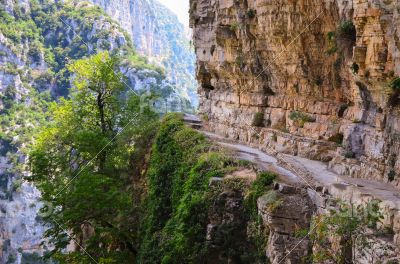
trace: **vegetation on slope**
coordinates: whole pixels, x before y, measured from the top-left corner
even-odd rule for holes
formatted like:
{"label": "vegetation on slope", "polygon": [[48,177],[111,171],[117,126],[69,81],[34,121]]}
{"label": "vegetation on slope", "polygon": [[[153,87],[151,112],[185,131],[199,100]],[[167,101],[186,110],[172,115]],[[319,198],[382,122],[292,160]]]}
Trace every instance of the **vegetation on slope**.
{"label": "vegetation on slope", "polygon": [[[223,177],[227,173],[247,165],[246,163],[233,159],[211,144],[199,133],[185,126],[180,117],[175,115],[168,115],[162,122],[153,146],[148,176],[148,196],[144,205],[146,209],[141,229],[142,240],[138,257],[138,263],[204,263],[204,259],[210,259],[210,241],[206,241],[206,236],[210,210],[216,210],[215,205],[218,196],[223,190],[210,187],[210,179]],[[260,241],[260,237],[255,234],[253,238],[248,241],[237,240],[238,233],[246,229],[245,225],[238,227],[227,224],[220,227],[219,234],[224,236],[221,247],[222,255],[229,259],[242,259],[242,263],[254,263],[261,254],[253,252],[261,248],[265,241]],[[256,232],[259,231],[261,219],[257,217],[256,201],[268,188],[275,176],[268,174],[261,174],[258,179],[249,190],[246,206],[241,213],[244,223],[251,221],[256,221]],[[245,194],[247,188],[243,188],[243,182],[239,180],[230,184],[229,190]]]}
{"label": "vegetation on slope", "polygon": [[135,223],[133,215],[135,208],[131,191],[133,175],[129,174],[133,166],[130,158],[146,141],[138,140],[144,135],[151,137],[157,123],[157,116],[148,109],[141,109],[138,96],[132,95],[123,97],[124,86],[120,79],[122,73],[117,73],[118,60],[104,52],[87,59],[79,60],[69,67],[76,76],[70,99],[64,99],[52,105],[49,125],[42,129],[30,154],[32,178],[41,191],[43,199],[50,204],[52,208],[43,219],[52,225],[46,235],[55,246],[53,252],[56,259],[63,263],[92,263],[87,255],[78,253],[63,254],[63,249],[72,242],[85,245],[85,251],[99,261],[114,260],[121,264],[122,259],[131,258],[136,254],[134,231]]}

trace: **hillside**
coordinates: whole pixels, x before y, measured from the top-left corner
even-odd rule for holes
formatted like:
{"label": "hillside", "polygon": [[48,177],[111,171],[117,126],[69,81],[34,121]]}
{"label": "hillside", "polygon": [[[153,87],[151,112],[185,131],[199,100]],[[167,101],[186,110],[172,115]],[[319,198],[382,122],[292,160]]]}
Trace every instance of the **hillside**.
{"label": "hillside", "polygon": [[[34,0],[30,1],[10,1],[2,2],[0,8],[0,95],[1,126],[0,131],[0,151],[1,199],[0,204],[2,215],[0,219],[0,243],[2,250],[0,259],[5,259],[19,250],[25,254],[42,251],[39,246],[44,229],[36,212],[42,206],[36,202],[40,196],[36,189],[21,179],[30,173],[26,171],[27,152],[26,147],[30,144],[32,136],[39,127],[45,124],[48,118],[47,111],[52,101],[57,101],[62,97],[68,97],[72,74],[66,66],[78,59],[90,56],[105,50],[122,58],[119,66],[126,76],[124,83],[125,89],[130,94],[133,90],[140,95],[151,91],[166,100],[170,98],[177,100],[182,98],[176,88],[166,80],[164,69],[150,63],[147,58],[137,53],[129,36],[122,28],[99,8],[84,2],[58,2]],[[185,104],[188,100],[182,99]]]}
{"label": "hillside", "polygon": [[166,69],[166,73],[169,81],[179,88],[181,95],[188,97],[194,106],[198,106],[197,83],[195,79],[195,56],[191,42],[186,35],[184,27],[178,20],[175,14],[170,11],[156,0],[127,0],[121,1],[99,0],[90,0],[95,4],[101,6],[109,15],[120,23],[121,27],[125,29],[131,35],[134,45],[140,53],[147,56],[159,64],[163,65]]}

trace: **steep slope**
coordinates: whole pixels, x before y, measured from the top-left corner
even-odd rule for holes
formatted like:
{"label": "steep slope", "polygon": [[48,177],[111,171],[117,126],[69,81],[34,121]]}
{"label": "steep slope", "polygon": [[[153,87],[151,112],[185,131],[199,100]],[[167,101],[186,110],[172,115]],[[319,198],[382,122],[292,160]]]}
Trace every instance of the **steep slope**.
{"label": "steep slope", "polygon": [[33,133],[39,125],[44,125],[46,118],[46,110],[50,102],[68,94],[70,86],[70,73],[65,66],[74,60],[95,54],[100,51],[105,50],[122,56],[121,69],[126,75],[126,88],[128,92],[132,88],[138,93],[153,91],[167,98],[179,98],[174,87],[165,78],[164,71],[160,67],[150,64],[146,58],[137,54],[127,33],[99,8],[87,3],[76,2],[30,1],[2,1],[0,7],[0,139],[0,214],[0,262],[4,263],[8,260],[30,258],[32,253],[44,251],[40,244],[44,230],[37,210],[42,206],[38,201],[40,195],[36,189],[21,178],[27,174],[26,161],[26,147],[30,142]]}
{"label": "steep slope", "polygon": [[195,70],[195,56],[191,49],[189,40],[185,34],[184,28],[174,13],[155,0],[123,0],[119,1],[101,0],[90,0],[94,3],[102,7],[110,16],[119,21],[122,27],[129,32],[139,52],[149,57],[165,66],[168,79],[180,89],[181,94],[190,98],[192,104],[196,106],[198,102],[196,90],[197,86],[194,76]]}
{"label": "steep slope", "polygon": [[201,87],[200,109],[209,129],[232,139],[254,144],[266,151],[276,151],[329,162],[331,169],[339,173],[355,177],[389,182],[395,186],[400,187],[400,117],[399,112],[400,76],[399,12],[398,1],[355,0],[351,1],[299,1],[227,0],[207,1],[191,0],[191,25],[194,31],[194,41],[197,58],[197,77]]}

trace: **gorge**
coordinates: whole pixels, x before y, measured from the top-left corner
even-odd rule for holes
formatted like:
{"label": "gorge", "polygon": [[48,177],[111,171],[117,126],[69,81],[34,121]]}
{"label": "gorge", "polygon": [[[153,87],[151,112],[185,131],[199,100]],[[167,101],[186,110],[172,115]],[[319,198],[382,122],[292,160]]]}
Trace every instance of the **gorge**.
{"label": "gorge", "polygon": [[[0,156],[0,263],[74,263],[84,264],[95,263],[256,263],[391,264],[400,263],[400,4],[397,0],[190,0],[190,25],[193,37],[190,42],[175,14],[155,0],[99,0],[81,1],[3,0],[0,6]],[[160,99],[172,102],[173,108],[164,113]],[[182,114],[182,104],[189,107]]]}

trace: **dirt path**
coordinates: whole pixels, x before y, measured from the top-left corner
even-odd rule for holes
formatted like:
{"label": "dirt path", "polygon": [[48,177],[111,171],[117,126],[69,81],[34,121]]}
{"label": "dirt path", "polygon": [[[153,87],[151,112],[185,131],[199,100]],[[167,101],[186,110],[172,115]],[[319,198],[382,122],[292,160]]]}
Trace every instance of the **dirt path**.
{"label": "dirt path", "polygon": [[[381,200],[385,207],[390,210],[396,215],[400,215],[400,191],[388,184],[370,180],[352,178],[337,174],[329,170],[326,163],[321,162],[284,154],[279,154],[275,157],[267,154],[255,148],[234,142],[229,142],[223,137],[214,133],[198,130],[215,142],[233,151],[238,158],[249,161],[257,165],[260,169],[273,172],[279,175],[279,181],[298,187],[307,187],[315,192],[321,192],[324,188],[330,194],[336,198],[346,200],[363,201],[367,201],[373,198]],[[191,115],[186,115],[184,119],[186,123],[197,129],[201,129],[201,121],[197,116]]]}
{"label": "dirt path", "polygon": [[381,200],[383,205],[395,213],[400,213],[400,191],[389,184],[368,180],[351,178],[337,174],[329,170],[326,163],[321,162],[284,154],[279,154],[275,157],[267,154],[256,148],[250,147],[243,144],[229,142],[222,136],[210,132],[200,131],[215,142],[233,151],[238,158],[249,161],[257,165],[260,169],[273,172],[279,175],[279,181],[298,187],[307,187],[313,191],[325,189],[334,197],[342,200],[367,201],[373,198]]}

